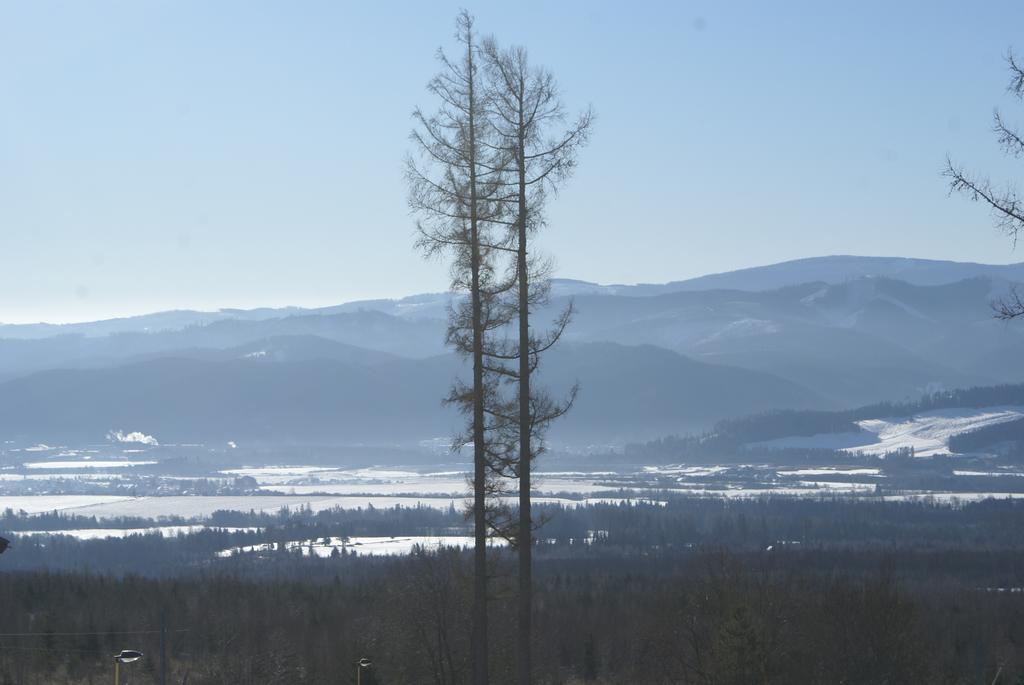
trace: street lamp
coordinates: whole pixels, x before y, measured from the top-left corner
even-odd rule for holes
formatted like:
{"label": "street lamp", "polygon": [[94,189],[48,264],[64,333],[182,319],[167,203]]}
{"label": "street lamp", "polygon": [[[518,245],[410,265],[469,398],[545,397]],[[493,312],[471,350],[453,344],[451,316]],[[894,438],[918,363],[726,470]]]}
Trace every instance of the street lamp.
{"label": "street lamp", "polygon": [[119,672],[121,663],[131,663],[143,658],[143,653],[137,650],[122,650],[121,652],[113,657],[115,664],[115,676],[114,685],[120,685],[120,681]]}
{"label": "street lamp", "polygon": [[361,685],[361,675],[364,669],[367,669],[372,666],[372,662],[366,658],[361,658],[357,663],[357,685]]}

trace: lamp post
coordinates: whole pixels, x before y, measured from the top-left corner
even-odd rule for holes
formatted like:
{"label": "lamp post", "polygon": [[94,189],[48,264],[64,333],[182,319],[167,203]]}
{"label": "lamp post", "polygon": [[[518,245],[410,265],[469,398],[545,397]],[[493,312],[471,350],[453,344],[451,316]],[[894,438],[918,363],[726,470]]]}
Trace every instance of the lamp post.
{"label": "lamp post", "polygon": [[120,653],[114,656],[115,668],[115,674],[114,685],[120,685],[120,681],[119,672],[121,663],[131,663],[143,658],[143,653],[137,650],[122,650]]}
{"label": "lamp post", "polygon": [[361,658],[357,663],[357,685],[361,685],[361,675],[364,669],[366,669],[372,666],[372,662],[366,658]]}

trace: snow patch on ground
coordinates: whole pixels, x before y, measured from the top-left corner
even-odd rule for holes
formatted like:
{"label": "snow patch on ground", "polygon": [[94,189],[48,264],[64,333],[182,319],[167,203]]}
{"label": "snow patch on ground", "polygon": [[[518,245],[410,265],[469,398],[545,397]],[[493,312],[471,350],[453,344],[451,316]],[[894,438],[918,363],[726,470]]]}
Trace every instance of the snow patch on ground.
{"label": "snow patch on ground", "polygon": [[145,535],[158,534],[164,537],[172,537],[196,533],[207,529],[212,530],[232,533],[237,532],[260,532],[258,527],[210,527],[202,525],[187,525],[185,526],[163,526],[143,528],[115,529],[109,528],[26,531],[14,532],[19,536],[44,535],[65,535],[81,540],[124,538],[134,535]]}
{"label": "snow patch on ground", "polygon": [[106,460],[88,460],[84,461],[53,461],[24,463],[25,468],[32,469],[77,469],[90,468],[94,469],[99,468],[121,468],[150,465],[156,464],[156,461]]}
{"label": "snow patch on ground", "polygon": [[101,495],[28,495],[26,496],[6,496],[0,497],[0,511],[10,509],[16,512],[24,511],[29,514],[47,513],[53,511],[66,511],[87,510],[91,507],[110,505],[132,500],[130,497]]}
{"label": "snow patch on ground", "polygon": [[333,470],[328,467],[306,466],[270,466],[268,467],[250,467],[244,468],[224,470],[220,472],[226,475],[243,477],[248,476],[259,479],[260,477],[271,476],[296,477],[307,476],[313,473]]}
{"label": "snow patch on ground", "polygon": [[[287,507],[293,511],[305,507],[315,512],[337,508],[346,510],[426,507],[443,510],[453,507],[457,510],[463,509],[469,501],[463,497],[341,496],[326,495],[302,496],[273,495],[267,496],[222,495],[206,496],[197,495],[137,497],[74,495],[56,495],[52,496],[24,496],[0,497],[0,511],[9,507],[16,511],[23,510],[29,514],[57,511],[103,519],[122,517],[136,517],[156,520],[176,516],[192,519],[204,519],[221,510],[230,511],[276,513]],[[642,503],[660,505],[664,502],[642,497],[593,497],[577,499],[554,497],[533,497],[533,504],[575,507],[597,504],[626,505]],[[513,498],[505,498],[511,505],[518,501]]]}
{"label": "snow patch on ground", "polygon": [[882,477],[880,469],[874,468],[839,468],[824,467],[820,468],[810,468],[787,470],[780,470],[776,473],[781,476],[827,476],[832,475],[855,476],[867,476]]}
{"label": "snow patch on ground", "polygon": [[[329,468],[307,465],[249,467],[220,471],[227,476],[252,476],[264,492],[297,495],[331,494],[336,495],[416,495],[461,497],[470,489],[464,471],[421,471],[379,467],[348,469]],[[584,495],[618,491],[620,486],[601,483],[595,477],[618,475],[610,472],[598,473],[566,472],[536,472],[534,478],[534,492],[546,494],[570,493]]]}
{"label": "snow patch on ground", "polygon": [[698,341],[696,345],[704,345],[728,339],[776,334],[781,330],[781,326],[776,322],[752,318],[744,318],[732,322],[708,336]]}
{"label": "snow patch on ground", "polygon": [[949,454],[948,441],[954,435],[1024,418],[1024,406],[976,408],[963,408],[940,409],[921,413],[909,418],[871,419],[858,422],[861,432],[832,433],[809,436],[794,436],[755,443],[750,446],[773,449],[782,448],[822,448],[877,455],[902,449],[913,449],[916,456],[923,457]]}
{"label": "snow patch on ground", "polygon": [[[354,554],[358,556],[393,556],[410,554],[417,547],[430,551],[435,551],[442,548],[466,548],[474,546],[474,539],[469,536],[396,536],[394,537],[352,537],[348,538],[334,537],[292,541],[285,542],[285,551],[294,553],[298,551],[304,556],[330,557],[336,549],[339,554]],[[267,554],[280,550],[277,543],[263,543],[223,550],[217,553],[217,557],[229,557],[240,554],[258,553]],[[490,540],[489,545],[505,546],[503,540]]]}
{"label": "snow patch on ground", "polygon": [[713,476],[729,470],[730,466],[695,466],[673,465],[667,465],[665,466],[647,466],[643,467],[644,472],[653,474],[662,475],[697,477],[704,477]]}
{"label": "snow patch on ground", "polygon": [[919,493],[895,495],[886,495],[880,498],[884,501],[918,501],[933,502],[937,504],[950,505],[965,504],[992,499],[999,500],[1020,499],[1024,498],[1024,493],[1002,492],[968,492],[964,493],[944,492],[930,492],[926,493]]}

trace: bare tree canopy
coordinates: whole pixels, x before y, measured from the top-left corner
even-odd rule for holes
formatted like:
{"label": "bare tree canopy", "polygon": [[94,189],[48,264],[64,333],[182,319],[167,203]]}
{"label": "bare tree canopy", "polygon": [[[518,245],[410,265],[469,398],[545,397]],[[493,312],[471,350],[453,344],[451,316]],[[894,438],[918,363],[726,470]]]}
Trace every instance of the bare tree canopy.
{"label": "bare tree canopy", "polygon": [[[453,440],[456,449],[472,447],[474,458],[472,514],[475,528],[475,571],[473,629],[474,683],[486,682],[487,535],[507,538],[519,555],[519,683],[530,683],[533,519],[531,509],[531,471],[535,458],[543,452],[547,426],[568,411],[576,395],[575,387],[563,401],[530,384],[543,354],[559,340],[572,317],[572,305],[556,316],[549,330],[538,333],[531,328],[530,311],[549,303],[551,262],[530,252],[529,239],[544,226],[545,202],[574,171],[578,150],[587,141],[593,116],[589,109],[569,123],[553,76],[546,70],[529,66],[525,48],[500,49],[493,38],[476,44],[472,18],[463,11],[457,22],[462,55],[457,61],[439,52],[441,71],[427,86],[440,105],[432,115],[416,109],[412,138],[417,154],[408,158],[406,168],[410,207],[417,218],[417,245],[427,257],[448,259],[452,290],[463,294],[451,307],[446,343],[472,362],[472,382],[455,381],[446,401],[458,407],[467,418],[466,430]],[[518,491],[518,510],[507,503],[514,486]]]}
{"label": "bare tree canopy", "polygon": [[532,253],[528,242],[544,225],[544,203],[574,171],[579,148],[587,141],[593,116],[589,109],[568,126],[565,110],[553,75],[545,69],[530,66],[526,50],[520,46],[502,50],[493,38],[485,40],[483,50],[487,71],[494,150],[505,165],[500,182],[506,193],[502,200],[509,210],[508,241],[516,250],[510,269],[517,288],[514,306],[518,330],[503,357],[519,363],[507,372],[515,386],[515,401],[518,406],[518,421],[509,421],[508,454],[513,457],[500,464],[502,475],[518,480],[518,512],[508,518],[504,534],[514,546],[519,558],[517,673],[519,685],[528,685],[532,680],[532,559],[534,522],[531,503],[532,472],[535,459],[544,451],[544,438],[549,425],[568,411],[577,395],[575,387],[564,401],[557,401],[530,382],[543,352],[551,348],[561,337],[572,316],[572,305],[557,316],[551,329],[538,335],[531,328],[531,310],[547,303],[550,290],[550,263]]}
{"label": "bare tree canopy", "polygon": [[473,684],[484,685],[488,682],[487,558],[489,473],[489,434],[493,432],[500,377],[485,361],[486,338],[507,323],[507,309],[500,296],[511,287],[495,263],[505,232],[496,229],[505,211],[502,195],[502,159],[486,141],[491,130],[487,123],[486,89],[482,86],[473,18],[464,10],[457,19],[457,36],[462,55],[454,60],[439,52],[441,71],[427,86],[440,105],[432,116],[417,109],[413,114],[416,125],[411,138],[419,155],[407,159],[406,174],[409,190],[409,204],[417,219],[417,246],[429,257],[450,259],[451,290],[467,295],[454,303],[449,314],[447,343],[472,363],[472,380],[468,383],[456,380],[446,401],[457,406],[467,418],[466,430],[453,440],[453,449],[472,447],[473,460],[474,586],[471,631]]}
{"label": "bare tree canopy", "polygon": [[[1010,237],[1015,246],[1024,228],[1024,202],[1015,187],[1009,183],[999,186],[986,177],[970,174],[947,157],[944,176],[949,179],[950,193],[965,193],[971,200],[988,205],[993,215],[996,226]],[[1008,124],[998,108],[993,113],[992,130],[1005,154],[1018,158],[1024,153],[1024,139],[1018,131]],[[1021,295],[1016,289],[1012,289],[1009,295],[993,302],[996,317],[1005,320],[1013,319],[1024,314],[1024,302]],[[1011,75],[1007,90],[1019,100],[1024,100],[1024,70],[1013,52],[1009,50],[1005,59]]]}

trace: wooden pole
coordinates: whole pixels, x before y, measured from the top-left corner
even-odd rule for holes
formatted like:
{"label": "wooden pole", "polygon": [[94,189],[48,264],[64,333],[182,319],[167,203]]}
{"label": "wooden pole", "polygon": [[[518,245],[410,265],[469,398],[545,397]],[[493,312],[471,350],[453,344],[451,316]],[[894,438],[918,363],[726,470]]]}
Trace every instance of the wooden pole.
{"label": "wooden pole", "polygon": [[166,630],[166,611],[162,609],[161,614],[160,652],[161,654],[160,669],[160,685],[167,685]]}

